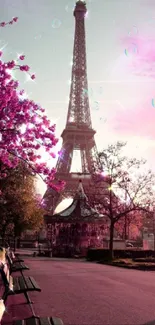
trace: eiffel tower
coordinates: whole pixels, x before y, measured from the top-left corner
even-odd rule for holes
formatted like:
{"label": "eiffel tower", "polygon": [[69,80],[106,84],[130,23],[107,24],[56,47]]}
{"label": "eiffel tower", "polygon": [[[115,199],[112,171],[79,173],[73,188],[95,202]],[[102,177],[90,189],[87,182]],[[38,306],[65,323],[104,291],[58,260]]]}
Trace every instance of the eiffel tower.
{"label": "eiffel tower", "polygon": [[[63,180],[66,182],[66,186],[63,192],[59,194],[52,189],[48,188],[43,198],[46,209],[49,212],[53,212],[57,205],[61,202],[63,198],[73,197],[76,191],[79,178],[82,180],[86,195],[90,190],[89,186],[91,177],[91,172],[95,162],[97,162],[97,150],[94,136],[96,132],[92,127],[89,103],[86,58],[85,26],[85,18],[87,11],[86,6],[86,2],[80,0],[76,2],[74,11],[75,23],[75,34],[73,56],[72,75],[69,104],[66,125],[61,136],[63,140],[61,152],[58,159],[56,167],[56,180]],[[75,150],[79,150],[81,158],[81,173],[75,173],[71,172],[71,166],[73,158],[73,154]]]}

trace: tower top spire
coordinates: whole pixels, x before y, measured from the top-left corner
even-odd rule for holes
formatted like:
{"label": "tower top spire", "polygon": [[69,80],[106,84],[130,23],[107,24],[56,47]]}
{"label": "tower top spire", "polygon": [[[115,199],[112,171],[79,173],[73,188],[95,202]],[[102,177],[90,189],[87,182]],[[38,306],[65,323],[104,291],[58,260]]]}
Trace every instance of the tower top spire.
{"label": "tower top spire", "polygon": [[81,0],[78,0],[76,3],[76,5],[74,11],[74,15],[75,17],[83,19],[84,18],[87,11],[86,4],[86,2]]}
{"label": "tower top spire", "polygon": [[82,0],[78,0],[77,2],[76,0],[76,5],[86,5],[86,1]]}

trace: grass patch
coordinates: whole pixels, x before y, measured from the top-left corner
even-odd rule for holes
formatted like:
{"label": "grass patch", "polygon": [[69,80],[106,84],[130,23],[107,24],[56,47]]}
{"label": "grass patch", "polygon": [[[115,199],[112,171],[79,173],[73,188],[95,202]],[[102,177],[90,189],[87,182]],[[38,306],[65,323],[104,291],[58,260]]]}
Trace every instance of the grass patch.
{"label": "grass patch", "polygon": [[143,263],[155,263],[155,258],[153,257],[149,257],[145,258],[134,258],[133,260],[134,262]]}
{"label": "grass patch", "polygon": [[133,258],[135,259],[129,258],[114,258],[112,261],[107,258],[101,260],[97,262],[100,264],[111,265],[113,266],[122,267],[130,269],[134,269],[146,271],[155,271],[155,258],[153,257],[148,257],[146,258]]}
{"label": "grass patch", "polygon": [[111,265],[116,266],[128,268],[132,269],[145,270],[155,270],[155,259],[153,258],[143,258],[141,259],[114,259],[111,263]]}
{"label": "grass patch", "polygon": [[124,259],[118,258],[120,259],[115,259],[111,262],[115,263],[124,264],[125,265],[132,264],[135,262],[133,260],[129,258]]}

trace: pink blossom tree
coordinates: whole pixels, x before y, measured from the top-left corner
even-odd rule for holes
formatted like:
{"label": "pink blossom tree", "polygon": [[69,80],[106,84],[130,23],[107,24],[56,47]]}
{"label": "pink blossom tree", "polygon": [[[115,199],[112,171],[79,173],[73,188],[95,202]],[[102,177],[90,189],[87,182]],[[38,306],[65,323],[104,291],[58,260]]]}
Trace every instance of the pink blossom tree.
{"label": "pink blossom tree", "polygon": [[[45,109],[38,105],[32,100],[22,98],[25,90],[19,89],[19,83],[12,77],[11,72],[16,69],[26,72],[30,75],[32,80],[35,80],[35,75],[30,73],[30,66],[21,63],[25,59],[25,55],[20,55],[17,61],[13,60],[5,63],[2,59],[3,52],[0,52],[0,159],[1,163],[0,174],[0,178],[6,177],[8,169],[16,167],[21,160],[27,164],[35,174],[39,174],[49,187],[59,190],[64,186],[64,182],[60,182],[57,186],[53,183],[55,170],[48,167],[46,162],[43,162],[40,153],[40,149],[44,148],[51,158],[55,158],[55,154],[53,151],[53,147],[57,145],[58,140],[55,135],[55,125],[52,125],[45,113]],[[17,16],[7,23],[5,22],[0,23],[0,27],[5,27],[6,25],[10,25],[18,21]]]}

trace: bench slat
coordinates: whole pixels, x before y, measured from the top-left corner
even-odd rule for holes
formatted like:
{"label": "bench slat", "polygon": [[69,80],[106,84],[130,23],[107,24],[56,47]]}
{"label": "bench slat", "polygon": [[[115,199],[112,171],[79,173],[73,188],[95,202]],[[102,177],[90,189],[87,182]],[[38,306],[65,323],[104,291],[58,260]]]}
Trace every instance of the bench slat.
{"label": "bench slat", "polygon": [[6,256],[8,262],[11,273],[14,272],[25,270],[29,270],[29,267],[26,266],[24,262],[19,262],[18,260],[15,264],[9,255]]}
{"label": "bench slat", "polygon": [[30,276],[29,278],[33,286],[36,291],[41,291],[40,287],[39,286],[36,282],[34,278]]}
{"label": "bench slat", "polygon": [[40,292],[41,290],[37,283],[35,281],[32,277],[27,277],[29,276],[26,277],[22,276],[20,277],[12,278],[13,280],[13,290],[16,294],[21,293],[25,291],[38,291]]}
{"label": "bench slat", "polygon": [[14,264],[16,265],[12,265],[11,268],[11,272],[15,272],[25,270],[29,270],[29,266],[28,268],[26,265]]}
{"label": "bench slat", "polygon": [[13,290],[15,291],[19,291],[20,290],[19,281],[18,283],[18,278],[13,278]]}
{"label": "bench slat", "polygon": [[64,325],[62,320],[61,319],[56,317],[52,317],[51,319],[50,317],[51,324],[54,325]]}
{"label": "bench slat", "polygon": [[30,268],[26,265],[24,264],[26,263],[20,263],[19,266],[22,266],[24,268],[28,268],[28,269]]}
{"label": "bench slat", "polygon": [[25,325],[25,321],[23,320],[17,320],[16,322],[15,320],[15,323],[12,324],[19,325]]}
{"label": "bench slat", "polygon": [[18,279],[20,290],[23,290],[21,291],[25,290],[24,291],[27,290],[27,286],[25,282],[25,277],[18,277]]}
{"label": "bench slat", "polygon": [[21,265],[22,264],[18,262],[14,264],[12,262],[12,267],[20,267]]}
{"label": "bench slat", "polygon": [[13,258],[13,263],[24,262],[24,260],[19,258],[20,259],[15,258],[14,260]]}
{"label": "bench slat", "polygon": [[51,322],[49,317],[45,317],[47,318],[41,318],[39,319],[40,325],[51,325]]}
{"label": "bench slat", "polygon": [[28,291],[28,289],[34,291],[32,290],[36,290],[35,289],[30,279],[30,277],[24,277],[24,279],[27,289]]}
{"label": "bench slat", "polygon": [[39,321],[37,317],[32,317],[25,320],[25,325],[39,325]]}
{"label": "bench slat", "polygon": [[22,260],[19,254],[15,254],[14,262],[15,261],[19,261],[24,262],[23,258]]}
{"label": "bench slat", "polygon": [[26,263],[20,262],[18,262],[13,266],[18,267],[24,267],[22,268],[28,267],[24,264]]}
{"label": "bench slat", "polygon": [[13,325],[64,325],[62,320],[60,318],[54,317],[46,317],[40,318],[36,317],[32,317],[24,320],[18,320],[13,322]]}

